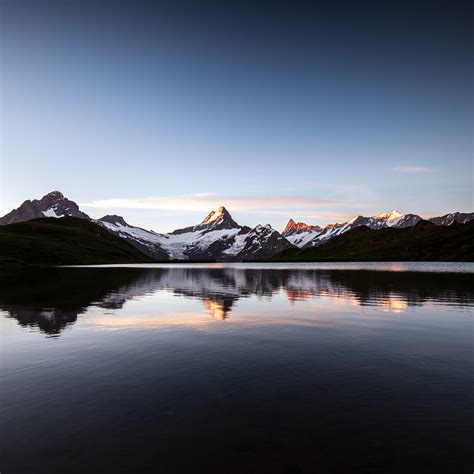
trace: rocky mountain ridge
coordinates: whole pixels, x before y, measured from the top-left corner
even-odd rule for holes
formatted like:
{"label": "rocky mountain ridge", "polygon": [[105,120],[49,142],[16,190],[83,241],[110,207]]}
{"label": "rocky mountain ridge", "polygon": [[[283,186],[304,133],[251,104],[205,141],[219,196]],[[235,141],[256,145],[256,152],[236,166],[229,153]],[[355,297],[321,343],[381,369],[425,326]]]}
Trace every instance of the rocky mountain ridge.
{"label": "rocky mountain ridge", "polygon": [[4,216],[0,218],[0,225],[6,225],[25,221],[38,218],[49,217],[57,218],[66,216],[90,219],[88,215],[80,210],[78,205],[75,202],[65,198],[63,194],[58,191],[54,191],[47,194],[40,199],[28,200],[24,201],[21,205]]}

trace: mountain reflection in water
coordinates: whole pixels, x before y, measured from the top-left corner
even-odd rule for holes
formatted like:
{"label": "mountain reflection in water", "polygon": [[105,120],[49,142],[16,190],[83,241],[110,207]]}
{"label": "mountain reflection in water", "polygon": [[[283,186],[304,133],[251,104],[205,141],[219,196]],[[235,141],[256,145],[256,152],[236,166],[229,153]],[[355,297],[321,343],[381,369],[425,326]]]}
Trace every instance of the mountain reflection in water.
{"label": "mountain reflection in water", "polygon": [[[472,471],[472,312],[474,292],[473,273],[430,273],[425,264],[411,266],[424,271],[402,271],[406,264],[389,264],[390,271],[324,269],[315,265],[201,265],[189,265],[137,267],[57,268],[0,275],[1,392],[0,415],[2,457],[0,469],[7,474],[158,473],[240,474],[245,473],[299,474],[328,473],[456,473]],[[465,271],[454,264],[443,265],[445,270]]]}
{"label": "mountain reflection in water", "polygon": [[204,310],[216,320],[225,320],[231,317],[233,308],[238,300],[254,296],[271,298],[282,293],[291,304],[320,297],[328,297],[333,304],[342,303],[357,306],[374,306],[385,312],[397,314],[409,308],[428,304],[441,305],[448,302],[452,306],[473,306],[474,292],[471,273],[434,273],[334,270],[274,269],[193,267],[179,266],[163,268],[59,268],[24,272],[0,277],[0,308],[8,317],[16,319],[21,326],[36,328],[50,336],[58,336],[64,328],[74,324],[79,316],[94,307],[111,310],[119,310],[129,301],[164,292],[189,298],[202,300]]}

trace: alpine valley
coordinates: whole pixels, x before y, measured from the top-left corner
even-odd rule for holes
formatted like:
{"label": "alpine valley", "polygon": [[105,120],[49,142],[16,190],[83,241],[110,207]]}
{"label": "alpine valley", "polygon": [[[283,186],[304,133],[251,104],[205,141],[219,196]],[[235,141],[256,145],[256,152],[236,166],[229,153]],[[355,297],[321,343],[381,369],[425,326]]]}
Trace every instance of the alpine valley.
{"label": "alpine valley", "polygon": [[[325,226],[311,225],[301,222],[297,223],[291,219],[282,233],[272,228],[270,224],[258,225],[253,228],[238,224],[224,206],[210,212],[201,223],[165,234],[137,227],[127,223],[123,217],[116,215],[108,215],[96,220],[80,210],[78,205],[56,190],[37,200],[27,200],[22,205],[0,218],[0,225],[13,229],[15,225],[22,222],[40,219],[42,223],[55,223],[56,219],[66,217],[70,218],[65,225],[74,226],[81,220],[85,220],[104,229],[125,241],[153,261],[199,261],[234,261],[267,260],[288,249],[309,249],[321,246],[335,238],[362,226],[372,230],[389,229],[402,229],[415,226],[423,220],[418,214],[404,214],[394,211],[370,217],[358,216],[347,222],[331,224]],[[463,225],[474,219],[474,213],[455,213],[429,219],[430,223],[437,226]],[[94,239],[88,228],[87,238]],[[24,227],[17,227],[17,232],[24,232]],[[3,260],[9,256],[1,254]],[[5,233],[0,230],[0,237]],[[29,225],[29,231],[34,232]]]}

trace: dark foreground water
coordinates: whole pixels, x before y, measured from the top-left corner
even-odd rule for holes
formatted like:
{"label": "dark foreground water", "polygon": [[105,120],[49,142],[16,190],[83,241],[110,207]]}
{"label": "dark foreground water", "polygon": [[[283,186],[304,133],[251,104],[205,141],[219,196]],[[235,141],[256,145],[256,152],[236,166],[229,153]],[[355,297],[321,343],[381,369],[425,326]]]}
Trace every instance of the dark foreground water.
{"label": "dark foreground water", "polygon": [[[68,268],[0,275],[1,380],[0,395],[1,473],[255,473],[471,473],[473,469],[473,330],[474,278],[472,265],[374,264],[367,270],[341,266],[289,265],[270,266],[242,265],[150,266],[143,268]],[[460,269],[469,273],[449,273]]]}

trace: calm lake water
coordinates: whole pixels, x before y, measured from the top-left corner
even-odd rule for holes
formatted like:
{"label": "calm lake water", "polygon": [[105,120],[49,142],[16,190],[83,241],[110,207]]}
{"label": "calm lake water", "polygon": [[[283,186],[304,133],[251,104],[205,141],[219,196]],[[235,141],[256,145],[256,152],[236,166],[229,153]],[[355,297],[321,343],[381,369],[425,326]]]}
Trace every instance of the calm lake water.
{"label": "calm lake water", "polygon": [[1,473],[218,473],[405,473],[471,473],[473,468],[473,342],[474,264],[410,264],[386,263],[382,264],[176,265],[114,266],[54,269],[0,274],[1,381]]}

